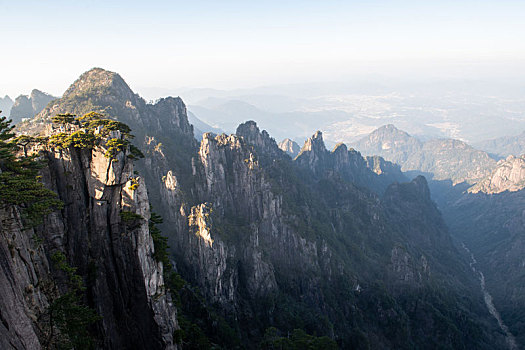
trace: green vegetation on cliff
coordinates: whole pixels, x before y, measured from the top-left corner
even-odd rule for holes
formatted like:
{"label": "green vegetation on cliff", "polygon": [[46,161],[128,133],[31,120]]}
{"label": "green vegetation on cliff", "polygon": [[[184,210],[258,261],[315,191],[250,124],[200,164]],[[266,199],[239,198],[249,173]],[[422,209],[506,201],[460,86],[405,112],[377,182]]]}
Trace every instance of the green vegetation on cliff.
{"label": "green vegetation on cliff", "polygon": [[[111,159],[115,159],[117,154],[125,150],[130,144],[129,140],[133,138],[130,128],[126,124],[106,118],[102,113],[90,112],[78,118],[71,114],[59,114],[52,118],[52,121],[64,128],[70,127],[74,132],[60,132],[49,137],[47,142],[48,146],[59,149],[65,149],[71,147],[83,149],[86,148],[93,148],[100,145],[106,149],[105,156]],[[140,158],[142,154],[135,146],[130,154],[134,158]],[[121,137],[111,137],[113,131],[120,132]]]}
{"label": "green vegetation on cliff", "polygon": [[66,275],[67,287],[67,291],[61,295],[51,300],[50,306],[44,315],[45,317],[40,324],[45,327],[46,337],[46,348],[51,349],[95,349],[95,344],[92,336],[89,332],[89,327],[102,318],[94,310],[85,305],[82,300],[86,290],[81,276],[76,273],[77,269],[69,265],[66,257],[63,253],[58,251],[53,254],[51,258],[56,269],[62,272]]}
{"label": "green vegetation on cliff", "polygon": [[56,198],[56,194],[52,191],[44,187],[42,183],[38,181],[38,170],[42,167],[42,163],[38,160],[36,155],[27,156],[27,152],[22,156],[18,157],[17,153],[20,146],[20,141],[25,140],[22,144],[27,145],[26,141],[29,140],[21,137],[15,138],[10,125],[11,121],[3,117],[0,120],[0,204],[4,206],[12,205],[16,205],[20,207],[29,226],[39,225],[43,217],[56,209],[62,208],[63,203]]}

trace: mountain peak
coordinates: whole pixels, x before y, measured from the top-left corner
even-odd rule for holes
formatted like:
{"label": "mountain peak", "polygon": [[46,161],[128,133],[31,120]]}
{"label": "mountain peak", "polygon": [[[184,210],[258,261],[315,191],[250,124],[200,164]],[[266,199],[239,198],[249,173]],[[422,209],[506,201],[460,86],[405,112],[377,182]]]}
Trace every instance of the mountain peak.
{"label": "mountain peak", "polygon": [[339,152],[343,153],[348,152],[348,150],[347,145],[342,142],[338,142],[333,149],[332,153],[339,153]]}
{"label": "mountain peak", "polygon": [[425,205],[425,203],[433,207],[435,206],[432,201],[427,181],[424,176],[419,175],[409,182],[397,183],[391,184],[387,189],[384,196],[385,202],[389,202],[393,205],[403,202],[411,202],[419,206],[418,210],[422,210]]}
{"label": "mountain peak", "polygon": [[30,95],[32,96],[39,95],[50,95],[37,89],[34,89],[32,90]]}
{"label": "mountain peak", "polygon": [[386,124],[382,126],[377,129],[390,130],[398,130],[400,129],[396,128],[394,124]]}
{"label": "mountain peak", "polygon": [[392,124],[387,124],[380,127],[361,139],[356,144],[357,148],[367,154],[372,155],[378,154],[382,156],[386,156],[385,151],[391,152],[403,145],[408,146],[411,148],[420,148],[421,146],[420,142],[406,132],[397,128]]}
{"label": "mountain peak", "polygon": [[293,158],[295,158],[299,153],[301,149],[301,148],[297,143],[292,140],[288,138],[287,138],[283,140],[278,144],[278,145],[281,150],[285,152]]}
{"label": "mountain peak", "polygon": [[300,152],[295,159],[299,165],[310,168],[315,173],[318,171],[322,171],[323,165],[328,153],[329,153],[326,149],[322,136],[322,131],[316,131],[314,135],[306,140]]}
{"label": "mountain peak", "polygon": [[114,72],[108,71],[101,68],[92,68],[92,69],[84,73],[68,88],[64,94],[64,97],[71,95],[76,95],[97,89],[110,89],[116,92],[120,95],[134,95],[130,88],[120,75]]}
{"label": "mountain peak", "polygon": [[255,136],[260,133],[260,129],[258,127],[256,122],[252,120],[250,120],[240,124],[237,128],[236,133],[237,135],[244,136],[245,138],[249,135]]}
{"label": "mountain peak", "polygon": [[376,133],[377,134],[386,134],[401,135],[409,137],[411,137],[408,133],[404,131],[399,129],[393,124],[387,124],[382,126],[381,126],[374,131],[373,130],[372,134]]}
{"label": "mountain peak", "polygon": [[273,159],[282,157],[283,153],[279,148],[275,140],[271,137],[265,129],[261,132],[255,121],[250,120],[243,123],[239,125],[236,131],[236,135],[241,137],[249,144],[253,145],[256,149],[259,154],[263,159],[265,156]]}
{"label": "mountain peak", "polygon": [[325,153],[326,149],[323,139],[322,132],[318,130],[319,131],[316,131],[314,135],[306,140],[305,143],[302,148],[300,153],[302,153],[306,151],[312,151],[316,152],[321,151],[321,153]]}

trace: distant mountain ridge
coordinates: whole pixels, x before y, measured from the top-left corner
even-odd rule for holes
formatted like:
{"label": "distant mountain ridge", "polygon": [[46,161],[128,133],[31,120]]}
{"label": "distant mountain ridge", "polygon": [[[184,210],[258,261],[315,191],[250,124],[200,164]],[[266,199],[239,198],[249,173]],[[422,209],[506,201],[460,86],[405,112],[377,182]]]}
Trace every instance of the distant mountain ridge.
{"label": "distant mountain ridge", "polygon": [[[240,101],[250,104],[270,117],[265,119],[258,115],[249,115],[239,109],[229,108],[229,115],[237,121],[257,120],[258,124],[279,140],[287,137],[301,141],[318,129],[323,130],[326,143],[345,142],[348,146],[382,125],[392,124],[423,140],[439,138],[449,138],[465,140],[470,144],[491,138],[514,134],[518,130],[525,130],[525,120],[523,116],[523,88],[507,81],[495,84],[477,81],[447,81],[430,79],[397,83],[383,79],[341,83],[337,82],[273,86],[225,91],[213,91],[205,89],[181,92],[191,111],[208,123],[219,126],[224,115],[217,107],[231,101]],[[193,110],[194,106],[206,108],[206,115]],[[220,126],[228,132],[233,132],[235,124],[228,128]]]}
{"label": "distant mountain ridge", "polygon": [[365,155],[379,155],[392,162],[400,165],[403,171],[414,171],[432,175],[433,180],[442,180],[451,179],[454,183],[467,182],[473,184],[485,177],[496,166],[496,161],[485,152],[477,150],[462,141],[450,139],[439,139],[423,142],[403,131],[398,129],[394,125],[388,124],[377,129],[354,144]]}
{"label": "distant mountain ridge", "polygon": [[489,153],[494,154],[500,157],[505,158],[510,155],[519,156],[525,154],[525,130],[521,134],[514,136],[506,136],[490,140],[483,141],[475,144],[476,147]]}

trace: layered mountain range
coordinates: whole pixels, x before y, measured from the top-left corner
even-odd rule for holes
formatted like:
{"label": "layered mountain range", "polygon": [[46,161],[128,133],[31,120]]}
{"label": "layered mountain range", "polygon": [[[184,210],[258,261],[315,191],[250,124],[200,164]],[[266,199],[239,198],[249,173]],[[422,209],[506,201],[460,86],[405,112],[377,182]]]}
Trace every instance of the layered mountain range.
{"label": "layered mountain range", "polygon": [[390,161],[400,165],[403,171],[408,172],[424,173],[434,180],[451,180],[455,183],[466,182],[472,184],[487,176],[495,166],[496,161],[487,154],[474,148],[462,141],[451,139],[436,139],[423,142],[403,131],[398,129],[393,125],[389,124],[379,128],[367,136],[355,143],[355,147],[368,155],[379,155]]}
{"label": "layered mountain range", "polygon": [[[128,156],[132,148],[120,149],[116,162],[103,157],[107,147],[77,150],[74,145],[60,151],[52,147],[45,155],[47,164],[42,170],[44,185],[57,192],[65,207],[49,216],[35,229],[45,240],[40,252],[43,262],[57,248],[86,284],[85,304],[102,316],[89,330],[104,348],[145,348],[178,347],[252,348],[269,348],[288,342],[306,342],[315,348],[340,347],[362,349],[461,348],[492,349],[505,348],[504,335],[484,305],[483,296],[465,258],[454,245],[446,224],[432,199],[426,179],[420,175],[408,182],[400,167],[380,157],[364,157],[357,151],[341,143],[328,152],[320,131],[308,138],[295,159],[281,149],[272,137],[251,120],[241,124],[233,135],[204,133],[200,142],[196,140],[182,99],[169,97],[150,105],[132,91],[118,74],[97,68],[85,73],[35,118],[18,126],[17,133],[49,136],[57,117],[69,112],[79,116],[95,111],[132,128],[135,144],[146,157],[132,165]],[[22,333],[33,333],[33,349],[46,346],[36,330],[40,325],[27,292],[29,285],[37,286],[38,295],[47,295],[31,277],[14,278],[4,270],[2,277],[8,290],[2,297],[3,330],[10,342],[23,342]],[[163,278],[163,263],[154,259],[159,247],[153,243],[149,204],[165,219],[160,226],[170,245],[169,260],[187,286],[172,295],[182,301],[173,306]],[[21,263],[28,272],[41,267],[38,259],[21,259],[32,254],[31,233],[22,234],[20,223],[2,230],[6,242],[1,259],[12,271]],[[16,324],[14,313],[6,312],[14,303],[27,317],[23,324]],[[464,173],[457,170],[458,177],[482,178],[483,166]],[[406,143],[421,150],[425,147],[407,139]],[[485,158],[474,153],[472,157],[484,164]],[[14,214],[4,213],[2,222]],[[36,306],[45,311],[45,301]]]}

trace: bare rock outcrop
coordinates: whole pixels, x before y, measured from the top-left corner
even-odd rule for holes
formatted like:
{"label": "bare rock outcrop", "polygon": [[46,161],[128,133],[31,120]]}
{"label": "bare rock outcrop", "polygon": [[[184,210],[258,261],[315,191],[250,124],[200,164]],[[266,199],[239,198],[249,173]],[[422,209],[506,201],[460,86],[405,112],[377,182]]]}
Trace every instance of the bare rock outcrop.
{"label": "bare rock outcrop", "polygon": [[513,192],[521,190],[525,187],[525,155],[518,157],[511,155],[504,160],[499,161],[496,168],[492,172],[491,174],[473,186],[468,191],[471,193],[479,193],[494,194],[506,191]]}

